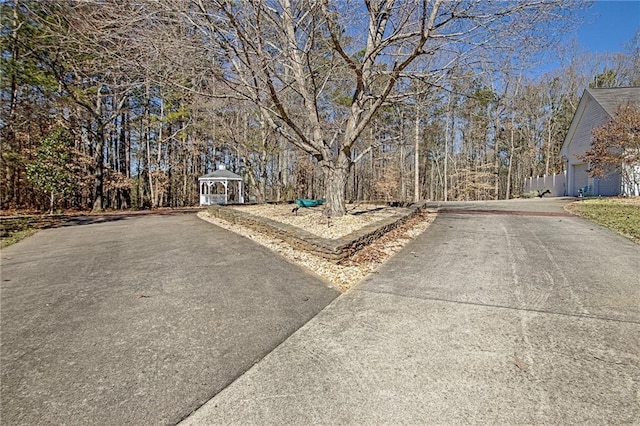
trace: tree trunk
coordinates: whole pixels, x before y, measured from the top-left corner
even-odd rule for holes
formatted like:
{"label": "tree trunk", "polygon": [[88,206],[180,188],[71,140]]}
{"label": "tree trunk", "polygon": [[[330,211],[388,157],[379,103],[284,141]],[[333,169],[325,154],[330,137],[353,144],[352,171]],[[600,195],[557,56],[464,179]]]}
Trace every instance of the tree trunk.
{"label": "tree trunk", "polygon": [[147,80],[146,85],[144,119],[146,128],[145,131],[146,158],[147,168],[147,177],[149,189],[149,207],[154,208],[155,194],[153,177],[152,173],[151,150],[151,137],[152,133],[150,111],[151,106],[150,91],[150,84]]}
{"label": "tree trunk", "polygon": [[261,193],[258,182],[257,182],[253,171],[249,169],[247,174],[248,184],[249,188],[255,190],[254,195],[255,193],[257,203],[261,204],[265,202],[266,201]]}
{"label": "tree trunk", "polygon": [[449,112],[446,123],[444,143],[444,172],[443,170],[444,175],[443,184],[443,201],[448,201],[448,156],[449,134],[449,128],[450,112]]}
{"label": "tree trunk", "polygon": [[552,150],[552,121],[553,120],[549,119],[547,131],[547,139],[546,154],[545,171],[545,175],[548,176],[550,175],[550,162]]}
{"label": "tree trunk", "polygon": [[94,196],[93,211],[101,211],[105,209],[104,196],[104,145],[105,141],[104,128],[101,124],[97,130],[97,139],[95,157],[95,162],[96,168],[94,180]]}
{"label": "tree trunk", "polygon": [[328,217],[338,217],[342,216],[346,213],[345,190],[346,192],[348,178],[351,166],[351,160],[347,157],[345,153],[341,151],[336,159],[322,161],[321,164],[325,185],[325,207],[323,213]]}
{"label": "tree trunk", "polygon": [[149,207],[153,208],[154,206],[155,195],[153,178],[151,166],[151,150],[150,152],[151,147],[150,144],[151,132],[149,127],[145,135],[146,149],[147,176],[148,183],[149,187],[149,191],[150,195],[149,194],[150,202]]}
{"label": "tree trunk", "polygon": [[[156,163],[156,176],[154,180],[151,174],[150,178],[151,182],[152,190],[154,194],[152,198],[152,208],[156,208],[162,206],[162,194],[161,173],[162,147],[164,135],[164,123],[165,119],[164,102],[163,96],[160,96],[159,102],[160,106],[157,142]],[[155,183],[155,186],[152,184]]]}
{"label": "tree trunk", "polygon": [[[507,174],[506,190],[505,199],[506,200],[510,199],[511,195],[511,183],[513,166],[514,150],[514,132],[512,127],[510,139],[511,140],[510,144],[509,159]],[[513,121],[512,124],[513,127]]]}
{"label": "tree trunk", "polygon": [[419,202],[420,198],[420,189],[419,156],[420,134],[420,125],[419,102],[416,102],[416,106],[414,128],[414,202]]}

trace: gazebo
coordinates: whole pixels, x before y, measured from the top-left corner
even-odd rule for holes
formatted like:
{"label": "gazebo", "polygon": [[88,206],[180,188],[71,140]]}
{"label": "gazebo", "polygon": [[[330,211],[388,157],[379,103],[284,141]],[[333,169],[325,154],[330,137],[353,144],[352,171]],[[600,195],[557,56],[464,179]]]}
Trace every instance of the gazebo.
{"label": "gazebo", "polygon": [[[198,178],[200,191],[200,206],[220,204],[226,204],[229,202],[244,203],[243,190],[242,186],[243,181],[242,177],[226,169],[221,165],[218,170]],[[237,182],[237,189],[229,185],[231,182]]]}

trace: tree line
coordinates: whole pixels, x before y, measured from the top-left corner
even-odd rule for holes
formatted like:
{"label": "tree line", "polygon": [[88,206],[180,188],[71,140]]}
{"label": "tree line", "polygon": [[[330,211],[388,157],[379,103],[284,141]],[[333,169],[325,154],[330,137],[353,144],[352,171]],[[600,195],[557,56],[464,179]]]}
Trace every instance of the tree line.
{"label": "tree line", "polygon": [[[588,86],[607,87],[640,84],[637,37],[626,52],[598,57],[580,54],[574,46],[557,46],[558,35],[578,24],[571,19],[582,3],[565,0],[506,2],[432,1],[373,1],[351,2],[277,0],[244,2],[194,0],[182,2],[158,0],[92,2],[15,0],[2,3],[1,201],[3,210],[116,209],[190,206],[199,203],[197,178],[222,166],[245,177],[249,200],[258,202],[327,197],[328,214],[341,215],[349,200],[471,200],[504,199],[520,196],[526,176],[557,173],[564,167],[558,153],[583,89]],[[544,52],[556,54],[557,70],[534,73]]]}

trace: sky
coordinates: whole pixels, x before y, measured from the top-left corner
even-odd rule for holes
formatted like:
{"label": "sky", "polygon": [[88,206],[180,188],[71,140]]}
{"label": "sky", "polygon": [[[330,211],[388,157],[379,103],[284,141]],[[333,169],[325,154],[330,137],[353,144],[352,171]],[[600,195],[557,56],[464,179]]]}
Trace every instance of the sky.
{"label": "sky", "polygon": [[600,0],[584,13],[586,21],[574,34],[582,48],[587,51],[597,53],[626,51],[625,46],[629,43],[640,26],[640,0],[613,1],[609,0]]}

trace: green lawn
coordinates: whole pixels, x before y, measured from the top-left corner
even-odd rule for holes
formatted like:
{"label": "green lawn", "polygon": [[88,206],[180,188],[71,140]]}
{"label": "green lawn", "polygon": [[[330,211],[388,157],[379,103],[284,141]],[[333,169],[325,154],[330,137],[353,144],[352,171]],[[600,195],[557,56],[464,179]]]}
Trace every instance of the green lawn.
{"label": "green lawn", "polygon": [[0,237],[0,248],[4,248],[17,242],[32,235],[36,232],[36,229],[30,228],[19,230],[10,232],[9,231],[8,235]]}
{"label": "green lawn", "polygon": [[636,198],[626,199],[622,198],[586,199],[573,203],[568,206],[568,210],[573,213],[607,227],[640,244],[640,198]]}
{"label": "green lawn", "polygon": [[2,221],[0,231],[0,248],[4,248],[11,245],[36,233],[41,227],[38,223],[33,221],[33,215],[16,215],[9,219]]}

